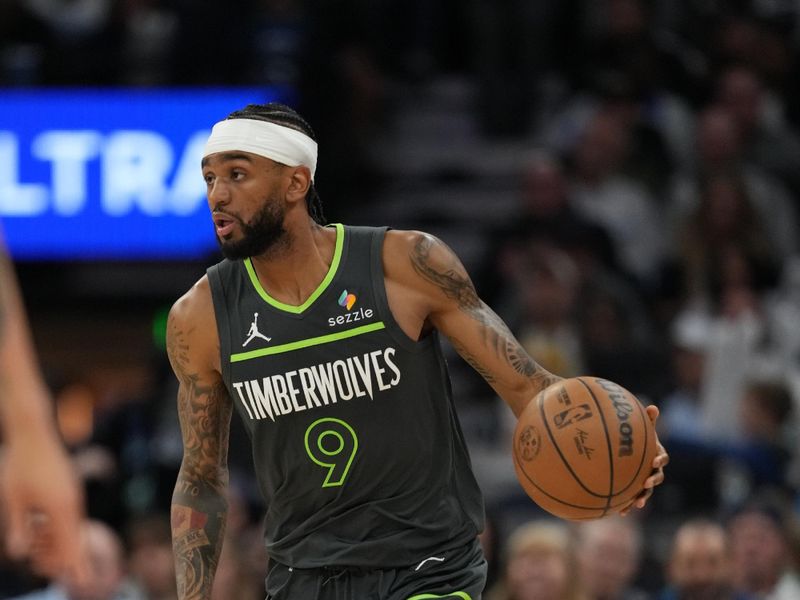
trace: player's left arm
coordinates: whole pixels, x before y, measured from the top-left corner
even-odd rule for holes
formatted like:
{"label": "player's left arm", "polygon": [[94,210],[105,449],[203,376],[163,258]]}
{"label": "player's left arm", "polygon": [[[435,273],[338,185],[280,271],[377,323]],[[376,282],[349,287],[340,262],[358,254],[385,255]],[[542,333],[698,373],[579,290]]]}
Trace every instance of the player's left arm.
{"label": "player's left arm", "polygon": [[460,260],[450,248],[434,236],[419,232],[389,232],[387,239],[393,233],[401,237],[404,248],[404,282],[414,295],[417,305],[421,305],[424,318],[423,330],[435,328],[448,338],[456,350],[487,382],[509,406],[517,418],[536,394],[562,378],[544,369],[529,356],[500,317],[480,299],[470,278]]}
{"label": "player's left arm", "polygon": [[[388,279],[393,280],[393,285],[402,285],[405,297],[413,298],[425,320],[422,329],[435,328],[449,339],[458,353],[479,373],[508,405],[517,417],[540,391],[561,379],[537,363],[524,349],[500,317],[480,299],[466,270],[454,252],[436,237],[420,232],[395,232],[387,233],[385,256],[392,257],[384,260]],[[664,480],[663,467],[669,462],[666,452],[659,442],[659,451],[653,463],[654,472],[645,484],[646,491],[636,500],[635,505],[642,508],[653,488]],[[654,423],[658,415],[658,408],[652,406],[647,408],[647,413]]]}

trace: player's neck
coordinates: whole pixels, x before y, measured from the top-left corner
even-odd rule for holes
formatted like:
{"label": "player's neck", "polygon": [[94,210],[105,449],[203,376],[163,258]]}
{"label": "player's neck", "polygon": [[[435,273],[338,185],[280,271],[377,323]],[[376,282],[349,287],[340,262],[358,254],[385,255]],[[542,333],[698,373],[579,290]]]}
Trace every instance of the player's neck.
{"label": "player's neck", "polygon": [[319,286],[327,274],[333,259],[337,230],[321,227],[310,219],[294,226],[288,219],[286,224],[288,239],[288,245],[283,251],[269,256],[252,257],[252,263],[262,286],[269,295],[280,302],[294,306],[302,305]]}

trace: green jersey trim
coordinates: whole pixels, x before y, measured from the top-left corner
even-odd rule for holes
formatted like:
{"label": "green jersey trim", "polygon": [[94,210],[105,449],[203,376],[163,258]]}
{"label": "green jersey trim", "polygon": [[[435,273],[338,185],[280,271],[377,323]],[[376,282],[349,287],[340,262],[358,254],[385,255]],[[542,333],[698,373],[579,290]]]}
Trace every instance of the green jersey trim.
{"label": "green jersey trim", "polygon": [[291,305],[283,303],[271,297],[263,288],[252,264],[251,258],[246,258],[243,262],[252,284],[262,299],[273,307],[283,311],[295,314],[299,314],[305,311],[327,288],[335,276],[339,266],[344,244],[344,228],[342,224],[338,223],[333,226],[336,228],[336,239],[334,252],[331,264],[325,277],[317,288],[308,298],[305,302],[298,306]]}
{"label": "green jersey trim", "polygon": [[231,354],[230,359],[231,363],[244,361],[265,356],[279,354],[309,347],[333,342],[380,330],[385,329],[385,323],[381,321],[339,332],[315,337],[266,348],[259,349],[241,353]]}

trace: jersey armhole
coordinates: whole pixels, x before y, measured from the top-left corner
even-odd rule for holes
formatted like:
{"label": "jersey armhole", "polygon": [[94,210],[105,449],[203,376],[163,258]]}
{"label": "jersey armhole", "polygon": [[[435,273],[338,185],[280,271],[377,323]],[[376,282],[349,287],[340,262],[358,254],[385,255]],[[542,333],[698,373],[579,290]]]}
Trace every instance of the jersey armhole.
{"label": "jersey armhole", "polygon": [[213,304],[220,349],[220,365],[223,381],[229,390],[231,381],[230,374],[231,339],[230,332],[230,325],[227,318],[226,309],[226,301],[224,289],[220,272],[220,264],[217,264],[207,269]]}
{"label": "jersey armhole", "polygon": [[437,339],[436,332],[418,341],[411,338],[405,333],[396,321],[389,305],[385,284],[385,276],[382,259],[385,234],[391,228],[387,227],[380,227],[373,230],[370,252],[370,269],[374,295],[381,320],[385,323],[387,332],[391,335],[393,339],[405,349],[412,352],[420,352],[429,348]]}

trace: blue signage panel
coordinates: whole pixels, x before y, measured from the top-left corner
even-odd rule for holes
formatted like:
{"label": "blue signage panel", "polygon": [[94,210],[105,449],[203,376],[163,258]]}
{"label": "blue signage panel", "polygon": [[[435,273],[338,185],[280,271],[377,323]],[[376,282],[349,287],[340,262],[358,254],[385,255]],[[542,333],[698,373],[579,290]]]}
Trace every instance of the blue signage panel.
{"label": "blue signage panel", "polygon": [[229,89],[131,90],[0,90],[0,214],[7,244],[15,259],[184,259],[201,257],[215,247],[213,228],[208,212],[200,164],[202,150],[213,123],[249,103],[261,103],[280,99],[273,89]]}

